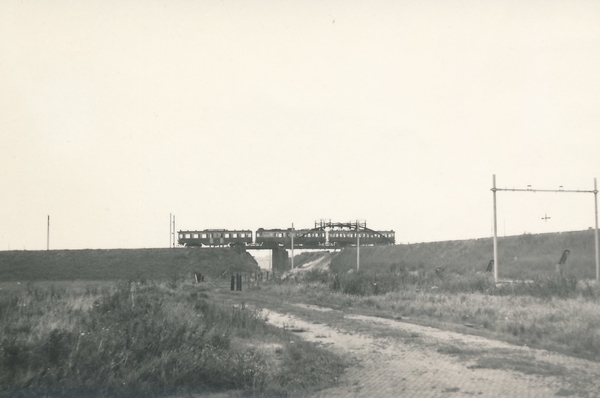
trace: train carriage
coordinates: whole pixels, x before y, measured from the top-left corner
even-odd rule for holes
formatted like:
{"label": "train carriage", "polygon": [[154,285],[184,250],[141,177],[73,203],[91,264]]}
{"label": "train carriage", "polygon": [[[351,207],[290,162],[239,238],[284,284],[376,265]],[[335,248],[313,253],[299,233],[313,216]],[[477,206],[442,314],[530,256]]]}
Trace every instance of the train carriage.
{"label": "train carriage", "polygon": [[315,247],[326,244],[326,232],[322,230],[295,230],[294,241],[294,245],[300,245],[306,247]]}
{"label": "train carriage", "polygon": [[179,231],[179,244],[189,247],[196,246],[243,246],[252,243],[252,230],[238,230],[216,229],[206,229],[201,231]]}
{"label": "train carriage", "polygon": [[[291,239],[292,229],[267,229],[261,228],[256,231],[256,243],[263,246],[270,246],[291,247]],[[326,236],[325,231],[307,230],[294,230],[294,246],[316,247],[326,243]]]}
{"label": "train carriage", "polygon": [[364,230],[360,231],[350,230],[333,230],[329,232],[329,244],[337,246],[346,246],[355,245],[357,240],[357,232],[359,235],[361,245],[376,245],[395,244],[395,231],[378,231]]}

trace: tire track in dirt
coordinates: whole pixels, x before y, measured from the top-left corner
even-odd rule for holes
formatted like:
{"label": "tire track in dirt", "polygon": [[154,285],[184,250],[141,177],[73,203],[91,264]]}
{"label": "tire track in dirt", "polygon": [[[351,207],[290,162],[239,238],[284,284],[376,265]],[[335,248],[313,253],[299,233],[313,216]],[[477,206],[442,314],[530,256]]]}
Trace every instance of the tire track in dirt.
{"label": "tire track in dirt", "polygon": [[[329,325],[309,322],[296,315],[284,314],[269,310],[262,310],[271,324],[296,332],[299,338],[318,343],[337,352],[351,355],[353,365],[346,371],[338,386],[324,390],[314,395],[318,397],[461,397],[466,396],[489,397],[542,397],[563,396],[600,397],[600,390],[593,381],[600,380],[600,364],[541,350],[535,350],[481,337],[456,333],[394,320],[358,315],[344,315],[341,323],[339,315],[328,317]],[[305,310],[324,312],[332,309],[297,304]]]}

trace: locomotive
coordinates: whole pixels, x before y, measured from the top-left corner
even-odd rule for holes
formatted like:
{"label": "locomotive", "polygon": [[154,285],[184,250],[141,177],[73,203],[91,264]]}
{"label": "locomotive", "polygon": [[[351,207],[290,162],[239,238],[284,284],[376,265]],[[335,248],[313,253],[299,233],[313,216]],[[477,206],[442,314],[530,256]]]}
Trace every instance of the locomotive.
{"label": "locomotive", "polygon": [[380,245],[395,244],[395,234],[394,230],[378,231],[366,229],[360,231],[343,229],[326,231],[321,229],[278,229],[268,229],[260,228],[254,233],[250,230],[207,229],[200,231],[178,231],[179,244],[187,247],[216,246],[244,246],[249,247],[253,246],[272,247],[291,247],[292,231],[294,235],[294,245],[308,248],[329,247],[343,247],[356,244],[358,232],[361,245]]}

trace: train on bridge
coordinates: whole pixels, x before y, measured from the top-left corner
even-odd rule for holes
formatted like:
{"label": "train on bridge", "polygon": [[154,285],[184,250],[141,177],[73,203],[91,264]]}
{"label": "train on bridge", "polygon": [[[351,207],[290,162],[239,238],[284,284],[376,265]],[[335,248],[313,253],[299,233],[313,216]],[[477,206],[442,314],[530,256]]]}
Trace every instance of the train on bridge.
{"label": "train on bridge", "polygon": [[[178,231],[178,244],[188,247],[239,246],[250,248],[262,247],[271,248],[277,247],[290,248],[292,243],[292,233],[293,235],[294,247],[311,248],[327,247],[332,248],[355,245],[357,241],[357,233],[361,245],[384,245],[395,244],[395,234],[394,230],[377,231],[369,229],[362,225],[358,228],[352,229],[342,227],[334,229],[326,228],[322,226],[311,229],[268,229],[260,228],[254,232],[246,229],[235,230],[219,229],[213,229]],[[338,224],[344,226],[350,224]]]}

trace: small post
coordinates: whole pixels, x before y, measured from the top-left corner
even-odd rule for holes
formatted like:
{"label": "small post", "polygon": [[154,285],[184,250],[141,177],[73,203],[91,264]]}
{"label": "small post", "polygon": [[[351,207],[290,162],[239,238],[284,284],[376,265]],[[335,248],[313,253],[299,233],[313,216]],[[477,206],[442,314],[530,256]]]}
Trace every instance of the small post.
{"label": "small post", "polygon": [[171,240],[172,234],[172,213],[170,213],[170,220],[169,225],[170,229],[169,236],[169,248],[172,248]]}
{"label": "small post", "polygon": [[48,214],[47,223],[47,251],[49,251],[49,239],[50,223],[50,217]]}
{"label": "small post", "polygon": [[494,280],[496,284],[498,281],[498,267],[499,263],[498,263],[497,240],[497,221],[496,198],[496,177],[494,173],[493,178],[493,189],[492,187],[493,195],[493,251],[494,261],[493,265],[494,273]]}
{"label": "small post", "polygon": [[597,195],[598,197],[597,181],[594,177],[594,187],[595,209],[595,249],[596,271],[596,279],[599,284],[600,282],[600,260],[599,248],[598,225],[598,200]]}
{"label": "small post", "polygon": [[291,268],[293,271],[294,267],[294,225],[292,222],[291,239]]}

